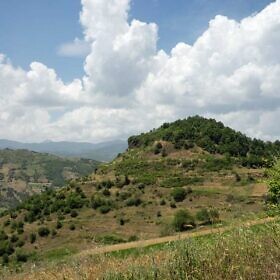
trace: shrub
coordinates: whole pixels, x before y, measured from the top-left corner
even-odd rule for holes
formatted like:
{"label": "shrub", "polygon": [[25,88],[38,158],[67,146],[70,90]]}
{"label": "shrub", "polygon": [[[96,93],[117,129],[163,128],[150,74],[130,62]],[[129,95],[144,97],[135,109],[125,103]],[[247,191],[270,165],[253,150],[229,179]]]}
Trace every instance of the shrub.
{"label": "shrub", "polygon": [[7,240],[8,239],[8,235],[3,231],[0,231],[0,241]]}
{"label": "shrub", "polygon": [[38,230],[38,232],[39,236],[44,237],[48,236],[50,234],[50,230],[46,227],[40,227]]}
{"label": "shrub", "polygon": [[110,196],[111,194],[110,190],[108,189],[104,189],[102,192],[103,195],[106,196]]}
{"label": "shrub", "polygon": [[205,208],[204,208],[197,212],[196,216],[197,220],[201,221],[204,224],[213,224],[219,221],[219,213],[217,209],[211,209],[209,210]]}
{"label": "shrub", "polygon": [[63,227],[63,226],[62,222],[58,220],[56,224],[56,229],[59,229]]}
{"label": "shrub", "polygon": [[166,201],[163,199],[160,200],[160,205],[162,206],[166,205]]}
{"label": "shrub", "polygon": [[74,224],[70,224],[69,229],[72,231],[74,231],[76,228]]}
{"label": "shrub", "polygon": [[139,240],[138,236],[134,235],[133,235],[128,238],[128,242],[132,242],[137,241]]}
{"label": "shrub", "polygon": [[2,257],[2,263],[3,265],[7,265],[9,262],[9,258],[8,254],[5,253]]}
{"label": "shrub", "polygon": [[126,201],[126,206],[130,207],[132,206],[136,206],[136,207],[140,205],[142,202],[143,201],[139,198],[131,198]]}
{"label": "shrub", "polygon": [[27,262],[28,259],[28,255],[22,252],[17,252],[16,254],[16,258],[17,262]]}
{"label": "shrub", "polygon": [[173,221],[173,226],[176,231],[183,231],[195,227],[195,221],[192,215],[186,210],[178,210],[175,214]]}
{"label": "shrub", "polygon": [[74,218],[78,216],[78,212],[76,210],[72,210],[70,215],[72,215],[70,216]]}
{"label": "shrub", "polygon": [[56,236],[57,235],[57,231],[54,229],[52,229],[51,233],[52,237]]}
{"label": "shrub", "polygon": [[19,238],[18,237],[17,235],[13,234],[10,239],[11,242],[13,243],[17,242]]}
{"label": "shrub", "polygon": [[31,244],[35,243],[37,237],[35,233],[31,233],[29,236],[29,239]]}
{"label": "shrub", "polygon": [[15,243],[15,247],[23,247],[25,243],[24,240],[19,240]]}
{"label": "shrub", "polygon": [[108,205],[103,205],[99,207],[99,209],[100,213],[105,214],[109,213],[111,211],[111,207]]}
{"label": "shrub", "polygon": [[174,188],[171,193],[171,195],[176,202],[180,202],[184,200],[185,199],[187,194],[184,188],[180,187],[176,187],[178,188]]}
{"label": "shrub", "polygon": [[171,202],[170,205],[171,208],[177,208],[176,204],[174,203],[176,202]]}

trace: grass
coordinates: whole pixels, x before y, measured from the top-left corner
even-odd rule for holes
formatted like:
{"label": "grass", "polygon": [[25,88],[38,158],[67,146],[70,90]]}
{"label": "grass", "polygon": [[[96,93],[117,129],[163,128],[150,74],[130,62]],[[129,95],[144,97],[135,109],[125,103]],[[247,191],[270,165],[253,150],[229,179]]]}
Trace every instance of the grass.
{"label": "grass", "polygon": [[280,269],[279,263],[280,255],[280,221],[261,225],[253,226],[249,228],[244,227],[235,229],[225,233],[219,234],[214,234],[166,244],[157,245],[139,249],[131,249],[124,251],[98,256],[77,257],[71,258],[57,266],[56,263],[50,264],[44,264],[44,268],[33,268],[23,274],[13,275],[9,278],[9,275],[5,275],[6,279],[23,279],[29,280],[38,279],[75,279],[91,280],[95,279],[114,280],[142,279],[149,280],[160,279],[167,280],[171,279],[176,280],[190,279],[191,280],[222,279],[233,280],[240,279],[249,280],[253,279],[260,280],[266,279],[271,280],[279,279]]}

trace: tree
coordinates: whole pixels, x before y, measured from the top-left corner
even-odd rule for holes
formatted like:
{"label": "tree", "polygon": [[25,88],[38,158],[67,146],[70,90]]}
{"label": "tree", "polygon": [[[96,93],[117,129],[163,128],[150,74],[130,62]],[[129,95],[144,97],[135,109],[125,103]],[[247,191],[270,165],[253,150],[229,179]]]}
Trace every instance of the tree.
{"label": "tree", "polygon": [[184,200],[185,199],[187,194],[184,188],[180,187],[176,187],[178,188],[174,188],[171,193],[171,195],[176,202],[180,202]]}
{"label": "tree", "polygon": [[269,200],[274,204],[280,204],[280,161],[278,160],[271,169],[268,170],[268,174],[269,180],[268,178],[269,194]]}
{"label": "tree", "polygon": [[185,210],[178,210],[175,214],[173,221],[173,226],[176,231],[182,231],[195,227],[195,222],[194,218],[190,213],[189,211]]}

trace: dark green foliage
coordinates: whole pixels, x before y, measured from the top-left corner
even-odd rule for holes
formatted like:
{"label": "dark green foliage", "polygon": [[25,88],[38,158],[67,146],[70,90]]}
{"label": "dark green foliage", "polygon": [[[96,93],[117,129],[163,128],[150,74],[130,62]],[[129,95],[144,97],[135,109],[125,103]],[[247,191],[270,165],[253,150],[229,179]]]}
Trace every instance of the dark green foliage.
{"label": "dark green foliage", "polygon": [[16,235],[14,234],[10,237],[10,241],[13,243],[17,242],[19,239],[20,238]]}
{"label": "dark green foliage", "polygon": [[99,213],[105,214],[109,213],[111,210],[111,206],[107,205],[103,205],[101,206],[97,209],[101,212]]}
{"label": "dark green foliage", "polygon": [[38,232],[39,236],[43,237],[47,237],[50,233],[50,231],[48,227],[40,227],[38,230]]}
{"label": "dark green foliage", "polygon": [[56,229],[59,229],[63,227],[63,226],[62,222],[58,220],[56,224]]}
{"label": "dark green foliage", "polygon": [[24,240],[21,239],[19,240],[15,243],[15,247],[23,247],[25,243]]}
{"label": "dark green foliage", "polygon": [[72,210],[70,215],[71,215],[72,218],[74,218],[78,216],[78,212],[76,210]]}
{"label": "dark green foliage", "polygon": [[187,194],[184,188],[178,187],[174,189],[173,189],[171,193],[172,198],[177,202],[179,202],[183,201],[186,197]]}
{"label": "dark green foliage", "polygon": [[268,175],[269,194],[269,201],[274,204],[280,204],[280,161],[278,160],[274,165],[272,168],[267,171]]}
{"label": "dark green foliage", "polygon": [[132,206],[136,206],[136,207],[140,205],[142,202],[143,201],[139,198],[131,198],[126,201],[126,206],[130,207]]}
{"label": "dark green foliage", "polygon": [[269,166],[271,162],[272,155],[280,154],[280,143],[276,141],[275,143],[265,142],[255,139],[251,139],[243,134],[223,125],[221,122],[218,122],[213,119],[207,119],[199,116],[195,116],[182,120],[178,120],[172,123],[163,125],[159,128],[148,133],[144,133],[138,136],[133,136],[129,138],[128,143],[130,148],[152,145],[156,141],[163,140],[173,142],[175,149],[188,148],[192,148],[195,144],[200,147],[211,153],[218,153],[235,157],[243,158],[242,159],[244,165],[252,167]]}
{"label": "dark green foliage", "polygon": [[218,210],[214,209],[208,209],[204,208],[200,210],[199,210],[196,215],[197,220],[201,221],[203,225],[204,224],[206,225],[209,224],[213,224],[219,221],[219,214]]}
{"label": "dark green foliage", "polygon": [[37,237],[36,233],[32,233],[29,235],[29,239],[31,244],[35,243]]}
{"label": "dark green foliage", "polygon": [[0,241],[0,256],[3,256],[5,254],[10,255],[14,253],[14,249],[12,243],[9,241],[7,240],[3,241],[4,240]]}
{"label": "dark green foliage", "polygon": [[17,262],[27,262],[28,258],[28,254],[27,254],[23,252],[17,252],[16,254],[16,258]]}
{"label": "dark green foliage", "polygon": [[8,254],[5,253],[2,257],[2,265],[7,265],[9,262],[9,258]]}
{"label": "dark green foliage", "polygon": [[186,210],[178,210],[175,214],[173,221],[173,226],[176,231],[183,231],[195,227],[195,221],[193,216]]}
{"label": "dark green foliage", "polygon": [[160,142],[156,143],[156,144],[154,148],[154,154],[156,155],[160,153],[161,153],[161,152],[163,148],[162,144]]}
{"label": "dark green foliage", "polygon": [[72,232],[73,231],[77,228],[76,227],[73,223],[71,224],[70,224],[69,228]]}
{"label": "dark green foliage", "polygon": [[1,230],[3,231],[0,231],[0,241],[3,241],[8,239],[8,235],[4,232],[6,231]]}
{"label": "dark green foliage", "polygon": [[102,192],[103,195],[106,196],[110,196],[111,194],[110,190],[106,189],[105,188]]}

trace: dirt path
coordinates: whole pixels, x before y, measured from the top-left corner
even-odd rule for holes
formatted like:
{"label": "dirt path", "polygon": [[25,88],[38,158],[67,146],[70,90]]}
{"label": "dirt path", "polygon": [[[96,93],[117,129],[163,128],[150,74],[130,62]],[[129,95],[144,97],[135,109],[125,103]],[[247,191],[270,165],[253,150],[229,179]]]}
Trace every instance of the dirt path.
{"label": "dirt path", "polygon": [[153,239],[137,241],[133,242],[119,244],[93,248],[85,250],[75,256],[79,256],[78,257],[91,255],[108,253],[112,252],[125,250],[129,249],[142,248],[153,245],[161,244],[170,242],[182,240],[195,237],[203,236],[211,234],[219,233],[223,233],[232,229],[239,227],[246,227],[263,224],[277,220],[277,218],[265,218],[263,219],[255,220],[242,223],[233,226],[219,227],[221,228],[204,229],[199,231],[193,232],[187,232],[171,236],[157,238]]}

